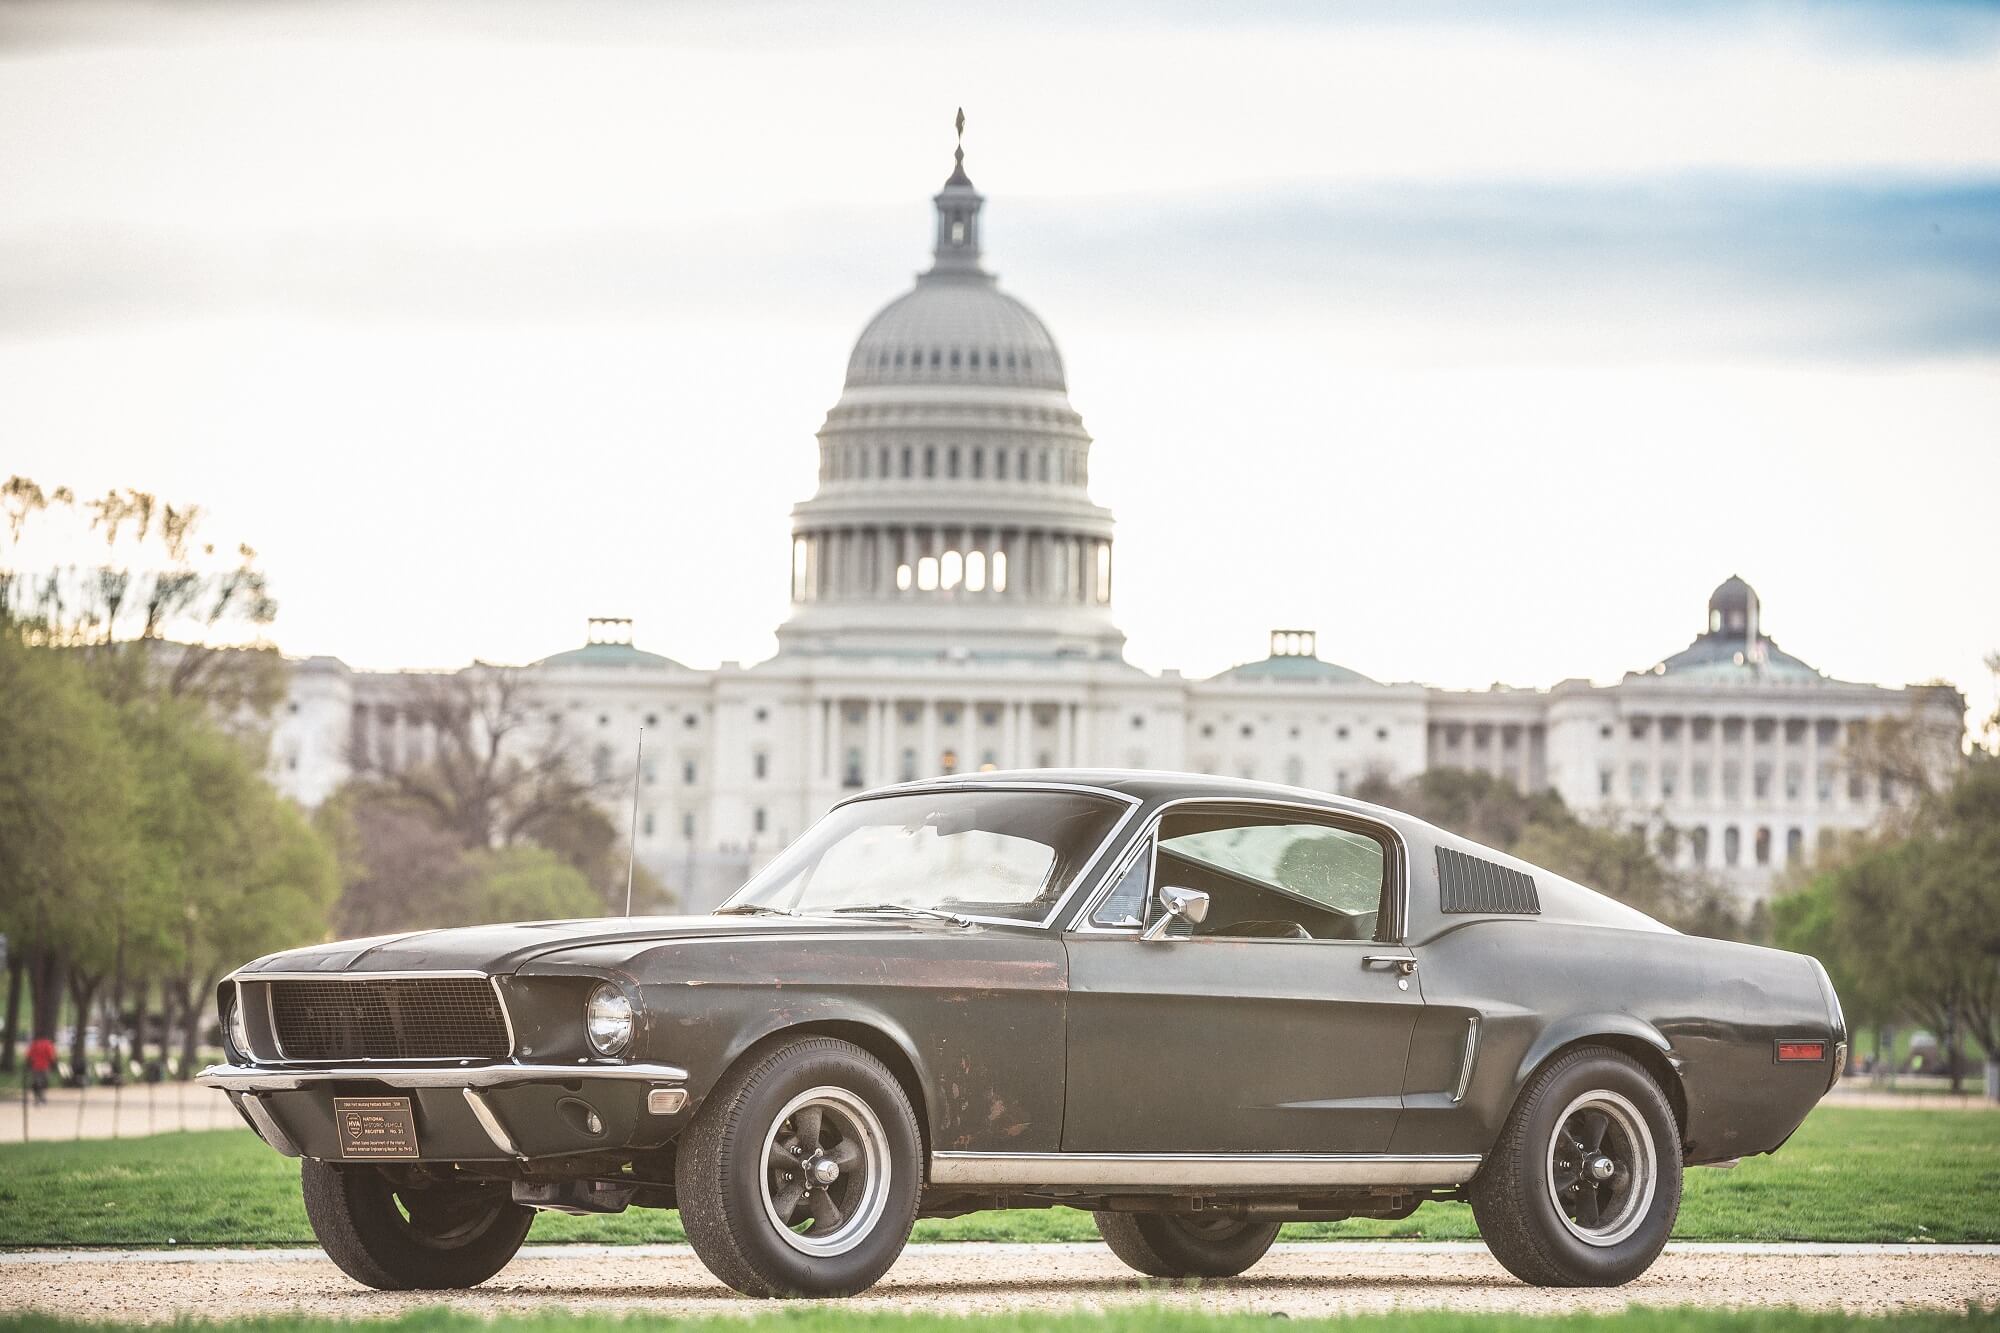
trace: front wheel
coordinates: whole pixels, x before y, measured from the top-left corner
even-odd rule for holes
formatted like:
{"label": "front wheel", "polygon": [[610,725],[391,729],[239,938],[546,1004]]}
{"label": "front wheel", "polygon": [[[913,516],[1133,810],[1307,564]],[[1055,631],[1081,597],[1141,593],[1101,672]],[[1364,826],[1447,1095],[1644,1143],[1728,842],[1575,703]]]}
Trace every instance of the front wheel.
{"label": "front wheel", "polygon": [[823,1036],[780,1042],[749,1054],[717,1085],[680,1141],[676,1162],[676,1191],[684,1230],[696,1254],[716,1277],[747,1296],[849,1296],[872,1286],[900,1255],[915,1220],[921,1184],[921,1145],[915,1115],[902,1088],[878,1059],[850,1043]]}
{"label": "front wheel", "polygon": [[301,1171],[303,1199],[309,1222],[326,1253],[341,1270],[365,1285],[383,1290],[430,1290],[477,1286],[501,1270],[519,1250],[534,1219],[533,1210],[513,1203],[508,1183],[436,1179],[397,1184],[378,1167],[305,1159]]}
{"label": "front wheel", "polygon": [[1231,1277],[1241,1274],[1263,1257],[1277,1237],[1280,1225],[1220,1217],[1185,1217],[1169,1214],[1135,1214],[1097,1211],[1093,1215],[1098,1232],[1115,1255],[1138,1273],[1160,1278]]}
{"label": "front wheel", "polygon": [[1541,1286],[1616,1286],[1643,1274],[1664,1247],[1677,1216],[1683,1179],[1678,1127],[1666,1096],[1646,1071],[1628,1055],[1601,1048],[1580,1048],[1554,1061],[1533,1078],[1516,1103],[1494,1149],[1469,1191],[1481,1236],[1504,1267],[1524,1281]]}

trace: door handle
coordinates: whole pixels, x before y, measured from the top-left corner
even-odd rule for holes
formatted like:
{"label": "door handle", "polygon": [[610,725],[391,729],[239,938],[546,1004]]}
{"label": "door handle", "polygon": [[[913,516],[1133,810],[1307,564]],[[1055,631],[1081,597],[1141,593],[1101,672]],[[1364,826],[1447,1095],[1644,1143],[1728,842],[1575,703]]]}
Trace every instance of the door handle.
{"label": "door handle", "polygon": [[1384,964],[1394,965],[1402,976],[1408,977],[1417,969],[1418,961],[1414,956],[1370,954],[1363,956],[1362,961],[1365,966]]}

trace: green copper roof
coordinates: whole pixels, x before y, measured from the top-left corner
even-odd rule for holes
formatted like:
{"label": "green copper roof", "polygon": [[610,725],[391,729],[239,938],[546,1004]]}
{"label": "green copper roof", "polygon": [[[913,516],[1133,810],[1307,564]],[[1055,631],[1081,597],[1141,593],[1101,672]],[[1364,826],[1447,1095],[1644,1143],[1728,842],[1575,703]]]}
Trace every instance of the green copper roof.
{"label": "green copper roof", "polygon": [[682,665],[662,655],[641,650],[628,643],[594,642],[541,659],[536,665],[546,667],[586,666],[591,667],[639,667],[679,669]]}
{"label": "green copper roof", "polygon": [[1314,680],[1336,683],[1374,684],[1371,678],[1345,667],[1312,656],[1296,655],[1274,655],[1260,661],[1237,665],[1219,674],[1216,680],[1245,680],[1266,679],[1299,681]]}
{"label": "green copper roof", "polygon": [[1757,641],[1758,651],[1753,655],[1748,649],[1747,640],[1739,633],[1716,631],[1699,635],[1687,648],[1665,659],[1648,673],[1684,678],[1796,680],[1823,680],[1823,673],[1802,660],[1780,649],[1770,637],[1760,636]]}

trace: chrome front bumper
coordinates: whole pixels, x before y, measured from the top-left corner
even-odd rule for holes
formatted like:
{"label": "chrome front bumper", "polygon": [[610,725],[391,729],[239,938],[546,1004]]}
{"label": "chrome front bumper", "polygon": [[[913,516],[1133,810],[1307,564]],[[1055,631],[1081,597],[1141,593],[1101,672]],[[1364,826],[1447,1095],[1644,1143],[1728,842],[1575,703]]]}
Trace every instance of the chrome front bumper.
{"label": "chrome front bumper", "polygon": [[[196,1083],[224,1091],[267,1144],[287,1156],[327,1156],[324,1113],[340,1084],[369,1083],[410,1091],[430,1123],[462,1150],[444,1156],[499,1156],[520,1160],[624,1143],[656,1141],[671,1131],[672,1119],[688,1107],[687,1069],[658,1063],[566,1065],[507,1063],[471,1066],[348,1065],[324,1068],[215,1065],[197,1074]],[[584,1105],[594,1116],[599,1107],[618,1125],[610,1139],[601,1137],[603,1126],[593,1118],[589,1135],[568,1132],[546,1112],[551,1101]],[[586,1104],[562,1090],[582,1085]]]}
{"label": "chrome front bumper", "polygon": [[684,1068],[663,1064],[538,1065],[513,1063],[476,1066],[353,1065],[324,1068],[272,1068],[223,1064],[207,1067],[196,1076],[195,1083],[231,1092],[252,1092],[301,1089],[320,1083],[339,1081],[372,1081],[395,1087],[422,1088],[494,1088],[521,1084],[603,1079],[638,1080],[664,1083],[683,1083],[690,1077]]}

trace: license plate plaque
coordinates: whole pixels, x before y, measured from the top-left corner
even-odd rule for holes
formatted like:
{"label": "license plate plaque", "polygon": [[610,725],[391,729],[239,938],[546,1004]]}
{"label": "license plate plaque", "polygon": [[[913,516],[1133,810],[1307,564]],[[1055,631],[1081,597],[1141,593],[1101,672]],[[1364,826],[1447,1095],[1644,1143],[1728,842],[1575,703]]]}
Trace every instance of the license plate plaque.
{"label": "license plate plaque", "polygon": [[407,1097],[334,1097],[334,1113],[341,1157],[350,1160],[413,1159],[419,1155],[411,1099]]}

